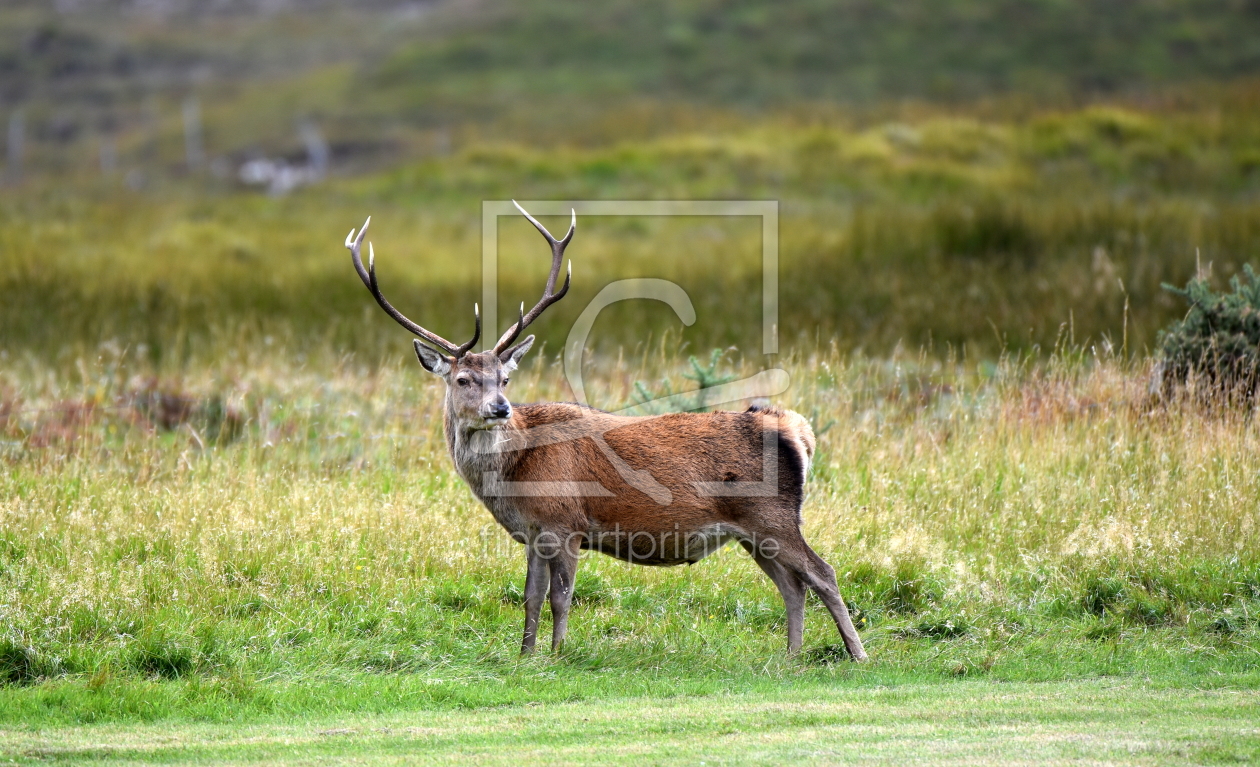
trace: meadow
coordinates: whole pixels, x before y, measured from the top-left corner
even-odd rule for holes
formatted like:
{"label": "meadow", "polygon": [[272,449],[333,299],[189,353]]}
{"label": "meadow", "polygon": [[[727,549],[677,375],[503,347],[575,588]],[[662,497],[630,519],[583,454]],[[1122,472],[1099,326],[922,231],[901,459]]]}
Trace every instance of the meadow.
{"label": "meadow", "polygon": [[[1257,437],[1250,414],[1187,401],[1152,400],[1145,365],[1069,351],[1037,365],[1012,359],[979,370],[909,358],[867,361],[824,348],[786,360],[795,382],[784,403],[810,416],[821,439],[805,513],[807,535],[836,567],[875,661],[860,668],[847,663],[819,606],[811,607],[803,656],[784,655],[782,609],[773,588],[742,553],[729,549],[694,567],[654,571],[590,556],[581,566],[570,642],[558,657],[517,658],[523,558],[453,474],[440,433],[440,385],[401,362],[368,369],[327,349],[303,359],[259,349],[245,359],[177,379],[154,378],[150,364],[118,349],[83,365],[73,390],[51,371],[28,370],[24,401],[6,405],[3,571],[5,624],[3,709],[6,720],[51,723],[163,718],[248,719],[279,712],[385,710],[742,689],[771,680],[888,683],[972,676],[1027,681],[1113,675],[1237,683],[1254,678],[1260,586],[1255,519]],[[674,367],[675,352],[666,348],[591,374],[607,402],[633,403],[637,386]],[[542,356],[513,384],[521,401],[560,397],[557,364]]]}

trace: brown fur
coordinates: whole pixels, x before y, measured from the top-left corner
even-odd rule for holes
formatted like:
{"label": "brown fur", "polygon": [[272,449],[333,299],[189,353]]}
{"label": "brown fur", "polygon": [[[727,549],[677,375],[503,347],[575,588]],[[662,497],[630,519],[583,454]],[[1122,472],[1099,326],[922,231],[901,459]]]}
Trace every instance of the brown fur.
{"label": "brown fur", "polygon": [[[512,482],[537,480],[597,483],[610,492],[604,497],[513,497],[510,503],[524,526],[509,531],[550,530],[585,534],[584,544],[604,550],[594,534],[617,529],[651,535],[658,543],[665,536],[673,549],[676,537],[715,523],[748,532],[775,531],[785,523],[795,529],[814,435],[802,417],[789,411],[682,413],[646,418],[624,418],[566,402],[517,406],[509,424],[496,430],[506,443],[491,462],[470,456],[456,460],[465,479],[492,511],[504,501],[485,492],[484,471],[497,471],[502,479]],[[699,495],[693,482],[759,482],[763,481],[762,441],[765,428],[783,437],[776,498],[716,498]],[[632,470],[649,472],[654,480],[669,491],[670,501],[663,506],[643,491],[627,483],[596,443],[600,437]],[[659,556],[644,564],[678,564],[697,561],[693,556]],[[531,446],[531,434],[542,431],[544,443],[562,434],[567,441]],[[678,460],[679,446],[687,446],[687,460]]]}

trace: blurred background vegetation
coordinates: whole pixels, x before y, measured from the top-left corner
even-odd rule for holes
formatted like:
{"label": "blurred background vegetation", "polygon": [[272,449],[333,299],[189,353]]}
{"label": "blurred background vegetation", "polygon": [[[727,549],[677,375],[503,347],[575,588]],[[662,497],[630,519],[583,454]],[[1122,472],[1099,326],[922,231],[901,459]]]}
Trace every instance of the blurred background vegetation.
{"label": "blurred background vegetation", "polygon": [[[0,350],[63,365],[106,342],[136,348],[167,365],[217,358],[242,344],[272,343],[294,354],[316,342],[375,361],[398,344],[398,331],[374,310],[350,268],[340,240],[370,212],[385,290],[417,320],[450,337],[468,332],[480,274],[480,202],[485,199],[771,199],[781,200],[782,334],[787,344],[828,344],[883,355],[897,348],[986,358],[1004,350],[1099,342],[1135,355],[1154,347],[1156,330],[1185,311],[1160,282],[1183,284],[1200,269],[1220,285],[1260,253],[1260,8],[1256,0],[1169,0],[1111,3],[1052,0],[765,2],[761,0],[597,3],[373,0],[349,5],[319,0],[61,0],[6,3],[0,11],[0,118],[7,127],[7,164],[0,199]],[[670,333],[693,346],[758,347],[758,236],[755,221],[586,219],[573,249],[576,293],[538,328],[554,351],[587,299],[613,278],[636,275],[674,278],[690,292],[701,320],[684,331],[664,306],[627,303],[609,309],[593,335],[608,350]],[[502,317],[539,291],[546,255],[528,224],[502,221]]]}

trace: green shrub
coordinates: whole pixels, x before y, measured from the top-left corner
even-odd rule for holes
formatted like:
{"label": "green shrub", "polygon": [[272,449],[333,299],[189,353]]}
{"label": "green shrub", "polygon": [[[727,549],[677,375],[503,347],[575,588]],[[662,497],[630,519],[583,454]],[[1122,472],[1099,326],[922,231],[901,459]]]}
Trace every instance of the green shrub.
{"label": "green shrub", "polygon": [[1229,281],[1233,292],[1217,293],[1201,278],[1192,279],[1183,290],[1164,284],[1165,289],[1185,298],[1191,306],[1186,316],[1159,333],[1162,383],[1166,386],[1183,384],[1192,379],[1208,383],[1212,391],[1248,397],[1255,393],[1260,371],[1260,279],[1249,264],[1244,266],[1246,282],[1235,276]]}
{"label": "green shrub", "polygon": [[1144,584],[1135,579],[1116,576],[1088,578],[1080,599],[1080,606],[1086,612],[1101,618],[1116,619],[1139,625],[1155,626],[1176,624],[1185,621],[1186,609],[1185,603],[1161,588],[1156,588],[1150,583]]}

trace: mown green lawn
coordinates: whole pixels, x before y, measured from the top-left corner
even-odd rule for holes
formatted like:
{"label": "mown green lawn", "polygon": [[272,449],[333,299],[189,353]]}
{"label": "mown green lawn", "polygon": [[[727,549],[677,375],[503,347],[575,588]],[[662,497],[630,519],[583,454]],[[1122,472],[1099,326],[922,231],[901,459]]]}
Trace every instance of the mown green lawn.
{"label": "mown green lawn", "polygon": [[480,764],[561,763],[709,764],[856,763],[901,764],[1228,764],[1260,761],[1260,692],[1253,676],[1217,676],[1213,688],[1155,686],[1141,679],[1098,679],[1044,683],[962,681],[886,686],[837,687],[820,682],[737,694],[659,698],[648,697],[475,709],[283,719],[247,724],[113,724],[51,729],[25,728],[0,732],[0,754],[15,763],[76,762],[246,764],[311,764],[335,760],[364,764],[476,762]]}

